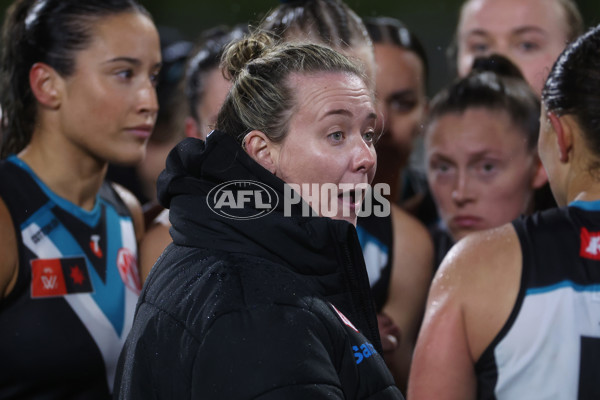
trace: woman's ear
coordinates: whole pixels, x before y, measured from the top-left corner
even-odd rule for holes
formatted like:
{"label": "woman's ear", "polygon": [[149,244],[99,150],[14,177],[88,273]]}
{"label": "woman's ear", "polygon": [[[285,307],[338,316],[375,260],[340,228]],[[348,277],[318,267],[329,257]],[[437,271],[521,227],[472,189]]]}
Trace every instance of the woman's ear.
{"label": "woman's ear", "polygon": [[29,80],[30,86],[35,97],[40,104],[51,109],[57,109],[60,105],[61,101],[60,96],[60,86],[62,79],[54,69],[46,64],[38,62],[31,67],[29,74]]}
{"label": "woman's ear", "polygon": [[253,130],[244,137],[243,147],[250,156],[254,160],[266,169],[270,171],[271,173],[276,174],[278,163],[279,146],[274,143],[261,131]]}
{"label": "woman's ear", "polygon": [[570,125],[566,121],[566,117],[560,117],[552,112],[548,112],[548,117],[556,136],[557,143],[559,151],[559,157],[561,162],[565,163],[569,161],[569,155],[572,149],[573,141],[571,129]]}

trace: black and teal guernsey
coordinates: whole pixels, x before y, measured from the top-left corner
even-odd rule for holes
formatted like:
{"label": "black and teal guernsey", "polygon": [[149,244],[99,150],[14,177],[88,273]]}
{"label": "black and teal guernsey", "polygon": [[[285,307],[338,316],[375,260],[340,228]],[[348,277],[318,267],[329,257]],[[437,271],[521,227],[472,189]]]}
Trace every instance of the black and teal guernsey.
{"label": "black and teal guernsey", "polygon": [[358,217],[356,229],[363,253],[372,295],[377,312],[381,312],[387,301],[391,282],[391,276],[393,261],[393,231],[391,213],[388,213],[385,217],[379,217],[372,213],[369,217]]}
{"label": "black and teal guernsey", "polygon": [[109,183],[104,183],[98,195],[93,210],[87,211],[58,196],[49,189],[22,160],[13,156],[0,163],[0,196],[7,206],[13,221],[18,243],[19,267],[16,285],[7,297],[0,302],[0,398],[110,398],[118,356],[131,326],[140,286],[137,268],[137,247],[132,219],[127,208]]}
{"label": "black and teal guernsey", "polygon": [[476,364],[479,399],[600,399],[600,201],[586,202],[577,201],[563,208],[549,210],[516,220],[513,224],[518,236],[523,255],[521,285],[516,303],[505,325]]}

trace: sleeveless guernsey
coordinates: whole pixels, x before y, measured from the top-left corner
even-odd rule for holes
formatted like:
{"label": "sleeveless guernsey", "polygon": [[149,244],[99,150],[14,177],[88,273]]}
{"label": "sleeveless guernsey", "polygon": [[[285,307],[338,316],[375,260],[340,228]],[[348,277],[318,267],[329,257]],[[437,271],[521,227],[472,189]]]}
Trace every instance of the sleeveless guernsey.
{"label": "sleeveless guernsey", "polygon": [[0,301],[0,398],[110,398],[116,365],[120,351],[131,326],[140,286],[137,270],[137,250],[133,224],[127,208],[109,183],[104,183],[97,197],[94,209],[89,212],[78,207],[50,191],[24,162],[13,156],[0,163],[0,195],[10,211],[17,236],[20,265],[16,285],[7,298]]}
{"label": "sleeveless guernsey", "polygon": [[357,225],[356,229],[364,257],[373,299],[376,307],[376,311],[379,312],[383,309],[388,297],[393,257],[393,235],[391,214],[384,217],[379,217],[372,214],[367,217],[359,217],[357,221]]}
{"label": "sleeveless guernsey", "polygon": [[513,310],[507,322],[476,364],[478,383],[478,399],[600,399],[600,201],[594,202],[574,202],[568,207],[549,210],[516,220],[513,224],[518,235],[523,255],[523,264],[520,290]]}

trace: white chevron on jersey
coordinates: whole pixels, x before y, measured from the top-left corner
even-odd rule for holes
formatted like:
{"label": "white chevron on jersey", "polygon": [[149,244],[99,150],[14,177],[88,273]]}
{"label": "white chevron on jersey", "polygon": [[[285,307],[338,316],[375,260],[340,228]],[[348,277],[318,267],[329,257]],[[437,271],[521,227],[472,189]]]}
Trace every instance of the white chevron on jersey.
{"label": "white chevron on jersey", "polygon": [[497,399],[577,399],[581,348],[580,350],[581,336],[600,338],[600,303],[599,299],[600,287],[593,285],[583,287],[564,281],[548,288],[529,289],[517,317],[507,334],[496,347],[494,353],[498,371],[498,379],[495,390]]}

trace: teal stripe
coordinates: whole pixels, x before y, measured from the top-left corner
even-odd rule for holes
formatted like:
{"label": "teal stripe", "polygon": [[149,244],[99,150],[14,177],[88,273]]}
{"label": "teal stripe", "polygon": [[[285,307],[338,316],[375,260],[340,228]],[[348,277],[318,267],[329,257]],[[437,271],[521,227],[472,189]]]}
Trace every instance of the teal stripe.
{"label": "teal stripe", "polygon": [[589,211],[600,211],[600,200],[596,200],[598,201],[574,201],[569,204],[569,206],[578,208]]}
{"label": "teal stripe", "polygon": [[600,284],[583,285],[577,284],[569,280],[564,280],[553,285],[542,287],[535,288],[531,288],[526,291],[526,295],[532,295],[541,294],[561,289],[567,287],[573,288],[572,289],[577,292],[600,292]]}

